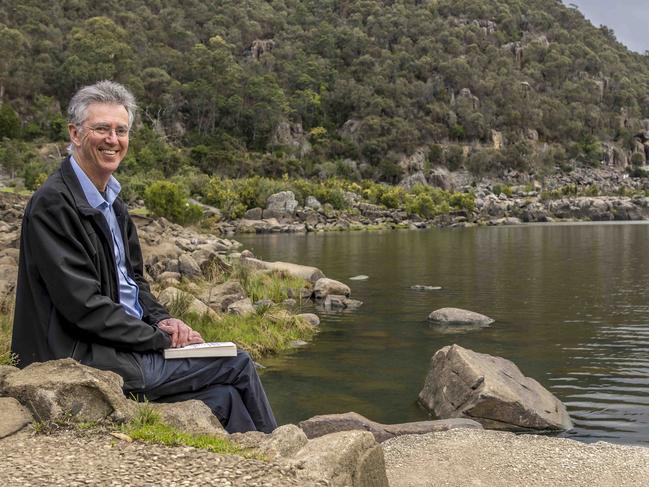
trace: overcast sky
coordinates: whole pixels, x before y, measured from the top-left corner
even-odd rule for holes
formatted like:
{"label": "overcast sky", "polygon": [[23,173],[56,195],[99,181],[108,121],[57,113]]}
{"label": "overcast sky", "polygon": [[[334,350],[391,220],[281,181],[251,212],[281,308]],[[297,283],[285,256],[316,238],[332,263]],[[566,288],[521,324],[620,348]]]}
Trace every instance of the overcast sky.
{"label": "overcast sky", "polygon": [[632,50],[642,53],[649,49],[649,36],[646,29],[649,25],[649,0],[562,0],[567,5],[572,4],[577,5],[580,11],[596,26],[605,25],[614,31],[617,39]]}

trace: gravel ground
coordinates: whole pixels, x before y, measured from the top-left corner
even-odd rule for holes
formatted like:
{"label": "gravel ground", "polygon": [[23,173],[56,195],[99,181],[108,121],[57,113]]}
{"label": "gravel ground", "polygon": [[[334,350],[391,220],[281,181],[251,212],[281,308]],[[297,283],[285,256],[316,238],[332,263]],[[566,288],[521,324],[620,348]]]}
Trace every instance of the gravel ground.
{"label": "gravel ground", "polygon": [[515,435],[511,433],[483,430],[458,429],[438,433],[397,437],[383,443],[390,487],[421,487],[446,486],[469,487],[553,487],[557,486],[578,487],[649,487],[649,448],[616,445],[602,442],[587,445],[573,440],[531,435]]}
{"label": "gravel ground", "polygon": [[235,456],[225,456],[187,447],[172,447],[121,441],[107,434],[62,431],[49,435],[19,434],[0,440],[0,486],[79,486],[83,485],[132,486],[300,486],[314,485],[296,478],[295,472],[284,466]]}

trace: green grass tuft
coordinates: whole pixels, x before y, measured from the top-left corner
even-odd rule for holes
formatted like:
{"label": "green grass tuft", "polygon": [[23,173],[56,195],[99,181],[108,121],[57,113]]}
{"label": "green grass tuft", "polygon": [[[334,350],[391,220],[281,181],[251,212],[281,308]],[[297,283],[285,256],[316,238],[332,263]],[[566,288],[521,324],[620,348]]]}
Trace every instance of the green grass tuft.
{"label": "green grass tuft", "polygon": [[232,454],[260,458],[233,443],[226,438],[203,434],[191,434],[180,431],[162,421],[158,412],[146,402],[139,406],[136,414],[132,420],[121,427],[121,431],[135,440],[150,443],[160,444],[170,446],[187,446],[202,449],[221,454]]}

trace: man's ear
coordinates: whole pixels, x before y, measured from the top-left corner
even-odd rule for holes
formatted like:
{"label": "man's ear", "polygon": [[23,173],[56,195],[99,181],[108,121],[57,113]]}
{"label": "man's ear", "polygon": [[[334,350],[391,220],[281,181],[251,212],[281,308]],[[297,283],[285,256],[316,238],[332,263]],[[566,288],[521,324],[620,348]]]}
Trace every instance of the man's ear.
{"label": "man's ear", "polygon": [[80,131],[76,125],[74,124],[68,124],[68,130],[70,138],[72,144],[76,146],[80,146],[81,144],[81,136]]}

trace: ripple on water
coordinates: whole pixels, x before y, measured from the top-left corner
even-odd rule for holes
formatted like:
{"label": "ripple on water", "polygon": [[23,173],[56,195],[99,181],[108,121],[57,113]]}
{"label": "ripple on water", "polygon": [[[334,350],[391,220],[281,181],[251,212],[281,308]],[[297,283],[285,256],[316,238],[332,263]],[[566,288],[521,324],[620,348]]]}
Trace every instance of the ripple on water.
{"label": "ripple on water", "polygon": [[[567,377],[554,379],[551,389],[562,398],[574,422],[576,428],[567,435],[587,441],[603,440],[618,441],[623,438],[626,443],[649,444],[649,325],[602,326],[587,343],[568,348],[572,352]],[[576,383],[574,377],[579,379]]]}

